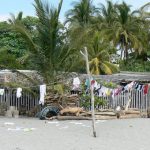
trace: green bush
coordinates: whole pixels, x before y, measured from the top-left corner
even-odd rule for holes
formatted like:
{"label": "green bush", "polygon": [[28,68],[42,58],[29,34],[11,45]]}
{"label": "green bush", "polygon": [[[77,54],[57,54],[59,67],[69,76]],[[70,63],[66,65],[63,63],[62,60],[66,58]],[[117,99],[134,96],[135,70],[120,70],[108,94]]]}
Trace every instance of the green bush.
{"label": "green bush", "polygon": [[149,61],[145,61],[132,59],[128,59],[125,63],[125,61],[121,61],[120,64],[120,70],[122,71],[126,71],[141,72],[149,72],[150,70],[150,62]]}
{"label": "green bush", "polygon": [[[81,106],[85,108],[86,109],[90,108],[90,99],[91,99],[90,95],[82,94],[80,97],[81,101],[80,99],[81,103]],[[103,106],[107,104],[107,102],[102,98],[97,96],[93,97],[95,98],[94,105],[95,107],[99,105],[99,106]]]}

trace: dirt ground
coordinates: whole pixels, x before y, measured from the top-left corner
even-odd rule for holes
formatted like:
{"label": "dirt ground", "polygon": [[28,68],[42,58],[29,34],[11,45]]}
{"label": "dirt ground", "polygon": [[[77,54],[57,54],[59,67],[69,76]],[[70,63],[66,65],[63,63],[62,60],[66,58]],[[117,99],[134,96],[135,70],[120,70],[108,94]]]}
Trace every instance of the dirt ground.
{"label": "dirt ground", "polygon": [[0,150],[146,150],[150,149],[150,119],[134,119],[114,120],[110,120],[96,121],[96,128],[97,136],[95,139],[92,135],[91,121],[49,121],[39,120],[35,118],[17,118],[19,119],[11,118],[0,118]]}

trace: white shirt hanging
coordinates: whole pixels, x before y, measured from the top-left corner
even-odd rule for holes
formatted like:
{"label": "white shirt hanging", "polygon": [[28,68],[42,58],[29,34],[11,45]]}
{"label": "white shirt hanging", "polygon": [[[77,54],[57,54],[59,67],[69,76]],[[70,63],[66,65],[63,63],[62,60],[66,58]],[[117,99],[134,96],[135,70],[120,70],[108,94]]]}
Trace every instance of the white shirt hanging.
{"label": "white shirt hanging", "polygon": [[73,79],[73,90],[75,90],[79,88],[80,86],[80,79],[77,77]]}
{"label": "white shirt hanging", "polygon": [[3,96],[4,94],[4,89],[0,89],[0,96]]}
{"label": "white shirt hanging", "polygon": [[22,96],[22,88],[17,88],[16,97],[19,98]]}
{"label": "white shirt hanging", "polygon": [[39,104],[45,105],[44,104],[44,98],[46,94],[46,85],[44,84],[45,85],[40,85],[40,97]]}

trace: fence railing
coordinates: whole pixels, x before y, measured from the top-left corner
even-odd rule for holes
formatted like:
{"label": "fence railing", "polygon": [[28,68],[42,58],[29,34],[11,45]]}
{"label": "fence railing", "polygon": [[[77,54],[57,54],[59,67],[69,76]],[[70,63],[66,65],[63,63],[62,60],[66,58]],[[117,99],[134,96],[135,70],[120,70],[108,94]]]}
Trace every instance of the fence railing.
{"label": "fence railing", "polygon": [[19,98],[17,98],[16,94],[16,90],[10,89],[9,90],[5,90],[4,94],[1,96],[0,97],[0,103],[6,103],[7,107],[11,106],[15,106],[18,110],[22,107],[23,107],[27,110],[29,110],[33,108],[34,107],[39,104],[39,94],[35,95],[33,93],[29,92],[25,91],[27,92],[22,92],[22,96]]}
{"label": "fence railing", "polygon": [[99,109],[113,109],[118,106],[123,106],[125,107],[129,99],[131,99],[131,101],[129,107],[130,108],[136,108],[141,110],[142,111],[148,110],[147,109],[149,106],[150,108],[150,92],[149,90],[148,94],[144,94],[144,91],[143,90],[139,91],[137,90],[133,90],[129,92],[121,92],[121,93],[117,95],[112,98],[112,96],[103,97],[103,98],[106,102],[106,105],[100,106],[99,105]]}
{"label": "fence railing", "polygon": [[[142,111],[148,110],[147,109],[149,106],[150,108],[150,90],[148,94],[144,95],[144,94],[143,90],[139,91],[137,90],[133,90],[129,92],[122,92],[118,95],[113,98],[110,96],[104,97],[102,98],[106,101],[106,105],[100,106],[96,106],[96,108],[101,109],[113,109],[117,106],[125,106],[130,97],[131,100],[131,104],[130,102],[129,108],[136,108],[141,110]],[[7,107],[12,106],[14,106],[19,110],[22,106],[26,108],[26,110],[31,110],[31,109],[39,104],[39,94],[35,95],[34,95],[31,93],[26,91],[22,92],[22,96],[19,98],[16,97],[16,91],[12,89],[5,90],[5,93],[1,96],[0,97],[0,103],[4,103],[3,102],[7,104]]]}

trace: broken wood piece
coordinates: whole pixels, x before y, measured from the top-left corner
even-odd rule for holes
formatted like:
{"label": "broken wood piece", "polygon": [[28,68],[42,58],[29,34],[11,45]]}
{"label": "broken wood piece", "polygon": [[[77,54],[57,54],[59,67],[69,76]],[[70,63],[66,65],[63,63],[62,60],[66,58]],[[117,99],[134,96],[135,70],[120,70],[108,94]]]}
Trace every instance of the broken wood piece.
{"label": "broken wood piece", "polygon": [[136,118],[140,118],[142,116],[134,114],[133,114],[130,114],[126,115],[120,116],[120,119],[125,119]]}
{"label": "broken wood piece", "polygon": [[[116,113],[112,112],[95,112],[95,115],[108,116],[116,116]],[[85,113],[81,113],[80,116],[85,116],[86,115],[91,116],[93,114],[90,112],[83,112]]]}
{"label": "broken wood piece", "polygon": [[124,114],[135,114],[139,115],[140,113],[140,111],[137,111],[129,110],[124,112],[126,113]]}
{"label": "broken wood piece", "polygon": [[51,120],[55,119],[62,120],[91,120],[91,118],[90,117],[76,116],[53,116],[55,117],[48,118],[46,119]]}
{"label": "broken wood piece", "polygon": [[95,115],[95,119],[98,120],[107,120],[116,119],[118,117],[114,116],[107,116]]}
{"label": "broken wood piece", "polygon": [[70,113],[73,114],[77,116],[79,116],[80,113],[83,112],[83,108],[77,107],[67,107],[63,109],[60,111],[61,116],[62,115],[66,113]]}

